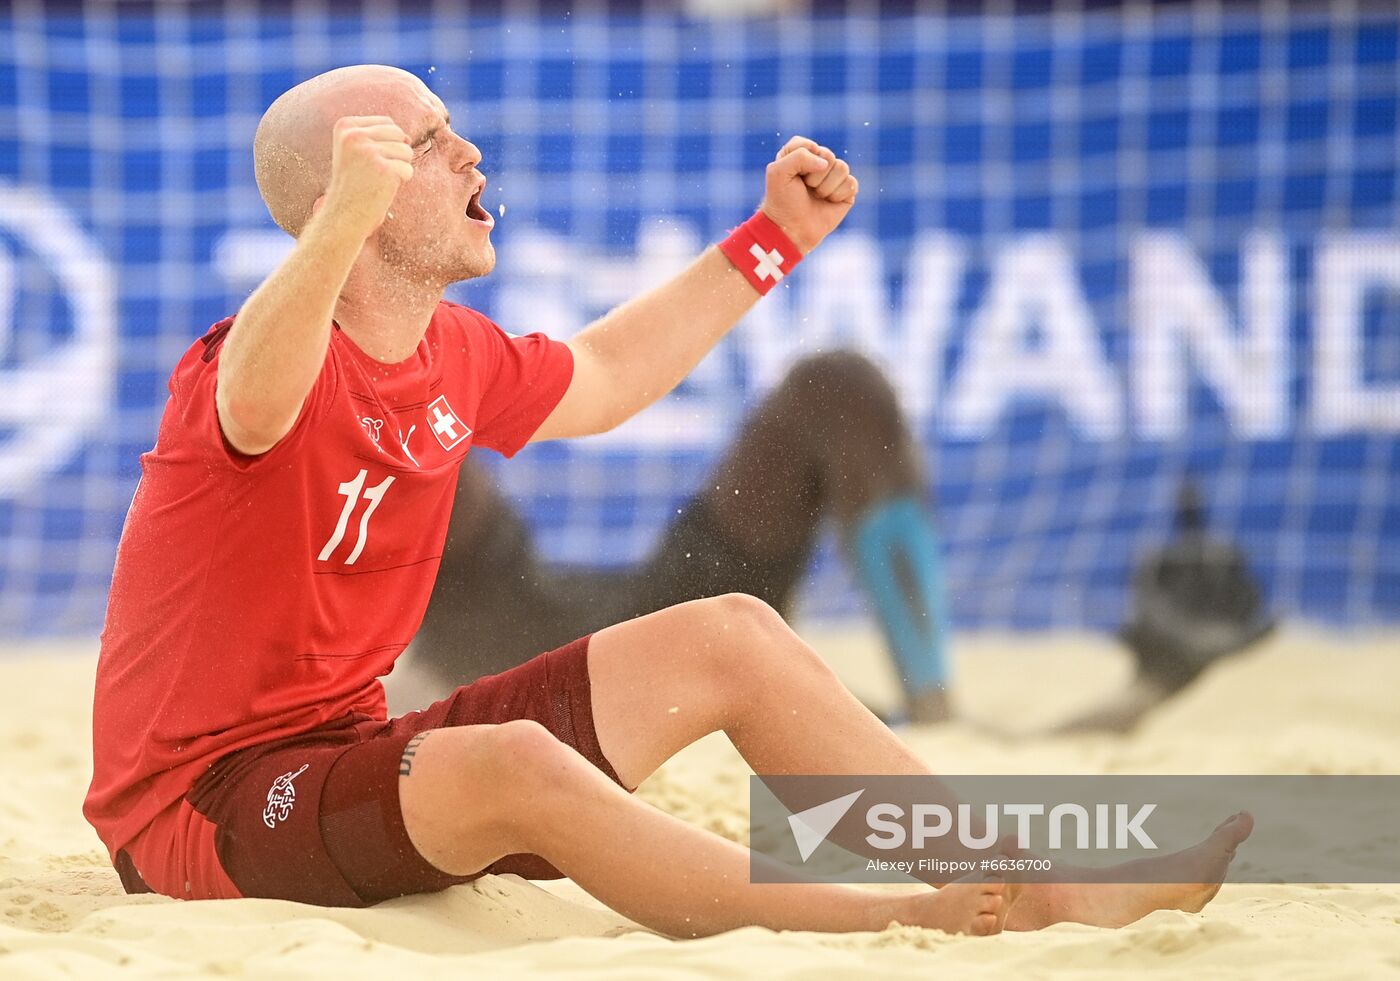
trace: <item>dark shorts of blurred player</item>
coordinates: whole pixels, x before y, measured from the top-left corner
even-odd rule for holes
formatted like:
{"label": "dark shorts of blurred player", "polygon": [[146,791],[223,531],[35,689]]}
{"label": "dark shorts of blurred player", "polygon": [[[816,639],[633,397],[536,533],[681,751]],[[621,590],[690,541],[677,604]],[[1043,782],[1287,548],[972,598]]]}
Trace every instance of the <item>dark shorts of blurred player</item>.
{"label": "dark shorts of blurred player", "polygon": [[908,719],[928,723],[946,718],[948,624],[940,543],[925,502],[928,486],[917,445],[886,377],[871,361],[851,352],[832,352],[801,360],[746,419],[735,441],[641,566],[624,570],[552,566],[541,561],[526,525],[483,468],[468,459],[462,470],[444,560],[424,623],[414,646],[414,669],[430,678],[434,697],[476,677],[497,673],[610,624],[693,599],[733,592],[751,593],[788,615],[822,529],[829,520],[883,635],[904,689]]}

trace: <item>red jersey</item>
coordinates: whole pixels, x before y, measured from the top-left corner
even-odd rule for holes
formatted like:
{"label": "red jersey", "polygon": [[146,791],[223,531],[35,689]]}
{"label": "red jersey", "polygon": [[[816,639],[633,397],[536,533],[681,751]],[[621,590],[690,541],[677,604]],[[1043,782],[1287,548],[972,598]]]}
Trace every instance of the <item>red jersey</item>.
{"label": "red jersey", "polygon": [[337,327],[333,328],[325,362],[292,430],[271,450],[254,458],[237,453],[224,439],[214,404],[219,351],[233,318],[220,322],[188,350],[174,371],[155,447],[142,457],[142,474],[119,544],[98,665],[93,720],[94,773],[83,811],[113,855],[165,808],[183,796],[209,765],[233,750],[301,733],[350,714],[385,720],[386,705],[381,681],[420,626],[438,570],[461,461],[474,444],[512,455],[525,444],[561,398],[573,374],[569,348],[538,334],[514,338],[473,310],[442,301],[414,355],[401,363],[385,364],[368,357]]}

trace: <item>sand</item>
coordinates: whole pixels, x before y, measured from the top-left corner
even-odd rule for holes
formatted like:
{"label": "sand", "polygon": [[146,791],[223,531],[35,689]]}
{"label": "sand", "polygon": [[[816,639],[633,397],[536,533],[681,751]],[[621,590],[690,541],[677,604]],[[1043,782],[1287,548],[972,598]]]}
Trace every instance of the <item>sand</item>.
{"label": "sand", "polygon": [[[181,902],[153,896],[127,897],[79,810],[89,771],[89,715],[95,644],[9,649],[0,659],[0,687],[8,693],[0,731],[6,790],[0,801],[0,978],[244,976],[257,979],[516,976],[574,973],[606,978],[709,977],[1102,977],[1107,972],[1134,977],[1356,978],[1400,975],[1400,886],[1227,885],[1203,914],[1159,912],[1121,931],[1064,925],[1036,933],[977,940],[899,926],[877,933],[826,935],[748,929],[681,944],[648,933],[598,905],[570,882],[535,884],[512,877],[489,877],[442,893],[396,900],[368,910],[332,910],[264,900]],[[1294,773],[1400,773],[1400,643],[1394,635],[1363,638],[1290,631],[1250,654],[1221,665],[1128,737],[1010,738],[987,735],[986,726],[1028,734],[1091,705],[1125,681],[1128,665],[1108,640],[1089,637],[973,637],[959,643],[957,703],[970,721],[904,732],[912,746],[945,772]],[[744,838],[747,770],[722,737],[710,737],[678,756],[640,790],[647,800],[722,834]],[[889,698],[889,675],[874,643],[864,632],[812,631],[808,636],[863,696],[876,703]]]}

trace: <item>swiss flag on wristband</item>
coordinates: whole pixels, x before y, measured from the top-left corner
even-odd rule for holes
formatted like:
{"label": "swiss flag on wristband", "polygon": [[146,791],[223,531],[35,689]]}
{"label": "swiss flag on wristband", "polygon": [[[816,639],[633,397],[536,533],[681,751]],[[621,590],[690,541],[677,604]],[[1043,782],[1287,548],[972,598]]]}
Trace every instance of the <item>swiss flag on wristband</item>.
{"label": "swiss flag on wristband", "polygon": [[728,237],[719,244],[719,248],[730,261],[748,280],[760,294],[764,295],[798,264],[803,255],[776,223],[760,211],[732,231]]}

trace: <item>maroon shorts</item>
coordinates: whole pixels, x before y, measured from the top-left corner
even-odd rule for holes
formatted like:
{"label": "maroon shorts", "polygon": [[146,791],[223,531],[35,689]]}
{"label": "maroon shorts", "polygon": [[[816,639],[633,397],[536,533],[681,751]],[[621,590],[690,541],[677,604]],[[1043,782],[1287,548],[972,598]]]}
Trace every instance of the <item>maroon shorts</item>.
{"label": "maroon shorts", "polygon": [[529,719],[538,722],[618,783],[617,775],[603,755],[594,730],[587,663],[588,636],[505,672],[478,680],[425,709],[385,722],[355,716],[294,737],[237,751],[214,763],[184,798],[168,808],[116,855],[116,866],[127,892],[154,892],[185,899],[254,897],[283,899],[325,906],[364,906],[402,895],[435,891],[490,873],[514,873],[530,878],[557,878],[561,874],[538,856],[513,854],[471,875],[448,875],[426,862],[412,846],[403,823],[398,792],[400,759],[409,740],[417,733],[438,728]]}

